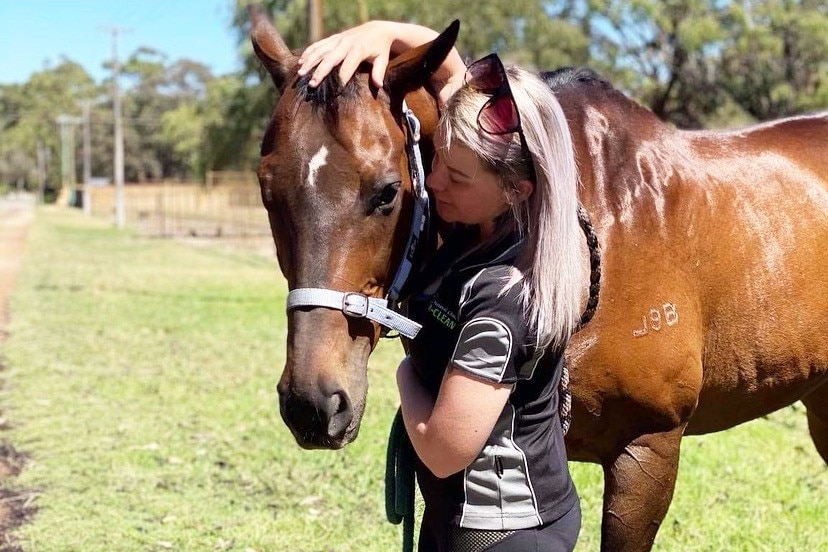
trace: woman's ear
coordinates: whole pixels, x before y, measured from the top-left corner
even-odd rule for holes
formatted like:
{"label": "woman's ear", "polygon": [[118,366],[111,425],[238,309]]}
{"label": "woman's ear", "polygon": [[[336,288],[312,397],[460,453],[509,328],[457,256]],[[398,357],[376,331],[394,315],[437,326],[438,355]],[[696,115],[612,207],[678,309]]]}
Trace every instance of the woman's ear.
{"label": "woman's ear", "polygon": [[529,198],[532,194],[534,190],[534,184],[531,180],[525,179],[519,181],[515,184],[515,188],[514,201],[518,203],[524,201]]}

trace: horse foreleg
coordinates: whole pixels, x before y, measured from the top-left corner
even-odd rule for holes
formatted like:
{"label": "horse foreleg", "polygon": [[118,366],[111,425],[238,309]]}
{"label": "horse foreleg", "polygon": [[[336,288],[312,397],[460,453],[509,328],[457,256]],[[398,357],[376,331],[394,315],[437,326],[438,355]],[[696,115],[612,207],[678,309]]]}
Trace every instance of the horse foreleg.
{"label": "horse foreleg", "polygon": [[818,452],[828,465],[828,383],[823,383],[821,386],[806,396],[802,398],[802,402],[806,405],[809,431]]}
{"label": "horse foreleg", "polygon": [[604,463],[605,484],[602,529],[601,551],[608,552],[650,551],[657,532],[670,504],[675,486],[679,460],[680,441],[683,431],[682,427],[669,432],[645,435],[633,440],[615,457]]}

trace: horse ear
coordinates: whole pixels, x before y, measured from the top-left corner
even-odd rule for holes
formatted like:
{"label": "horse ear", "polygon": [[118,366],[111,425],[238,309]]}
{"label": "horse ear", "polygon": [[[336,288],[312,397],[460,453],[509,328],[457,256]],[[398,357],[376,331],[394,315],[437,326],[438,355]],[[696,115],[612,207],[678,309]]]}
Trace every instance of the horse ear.
{"label": "horse ear", "polygon": [[432,41],[410,50],[393,59],[387,68],[384,83],[384,87],[392,97],[401,97],[405,94],[427,84],[429,78],[443,62],[454,46],[458,35],[460,24],[459,20],[454,20],[441,34]]}
{"label": "horse ear", "polygon": [[279,90],[283,89],[288,76],[295,68],[298,62],[297,58],[290,50],[266,14],[264,8],[258,4],[249,4],[248,9],[248,15],[251,22],[251,39],[254,51],[271,76],[274,83]]}

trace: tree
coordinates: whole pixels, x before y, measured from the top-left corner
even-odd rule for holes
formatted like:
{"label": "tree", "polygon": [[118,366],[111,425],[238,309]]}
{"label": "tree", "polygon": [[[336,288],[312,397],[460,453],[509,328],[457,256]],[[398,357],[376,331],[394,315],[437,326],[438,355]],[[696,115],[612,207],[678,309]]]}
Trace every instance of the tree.
{"label": "tree", "polygon": [[759,121],[824,108],[828,105],[828,4],[818,0],[759,0],[749,3],[733,3],[728,20],[728,33],[732,38],[726,42],[722,54],[721,85],[745,111]]}
{"label": "tree", "polygon": [[227,76],[213,82],[208,88],[206,97],[202,104],[205,118],[205,131],[204,156],[205,170],[239,169],[243,170],[255,167],[259,156],[259,145],[275,95],[272,86],[265,86],[269,83],[246,84],[238,77]]}
{"label": "tree", "polygon": [[122,73],[126,84],[124,94],[126,180],[139,182],[169,178],[184,178],[199,171],[198,154],[184,151],[187,146],[197,147],[201,145],[201,129],[204,123],[199,120],[200,114],[198,103],[203,97],[212,76],[208,68],[199,63],[185,59],[169,64],[166,55],[152,48],[142,47],[129,56],[123,66]]}
{"label": "tree", "polygon": [[715,0],[589,0],[589,21],[592,37],[593,63],[619,86],[644,103],[660,118],[672,121],[680,126],[696,128],[703,126],[704,120],[723,99],[715,81],[716,53],[725,32],[721,25],[723,1]]}
{"label": "tree", "polygon": [[80,65],[65,59],[55,67],[34,73],[25,84],[0,87],[0,126],[2,133],[0,144],[0,180],[11,182],[22,181],[27,189],[36,189],[39,183],[37,171],[38,148],[48,153],[42,156],[44,160],[53,160],[46,165],[46,178],[55,189],[60,185],[60,139],[55,120],[61,114],[79,115],[79,101],[97,95],[97,88],[91,78]]}

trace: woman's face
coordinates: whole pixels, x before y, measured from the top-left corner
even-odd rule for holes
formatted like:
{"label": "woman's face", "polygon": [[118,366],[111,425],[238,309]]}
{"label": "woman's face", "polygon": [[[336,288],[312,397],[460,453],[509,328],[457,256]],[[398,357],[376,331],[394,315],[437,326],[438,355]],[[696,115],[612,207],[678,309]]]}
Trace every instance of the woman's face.
{"label": "woman's face", "polygon": [[445,222],[457,222],[469,225],[476,224],[481,226],[481,230],[485,234],[492,229],[495,218],[509,209],[506,193],[500,184],[500,179],[495,172],[485,167],[481,161],[468,147],[455,141],[447,149],[438,132],[435,142],[435,153],[431,173],[425,182],[433,194],[436,201],[436,211]]}

